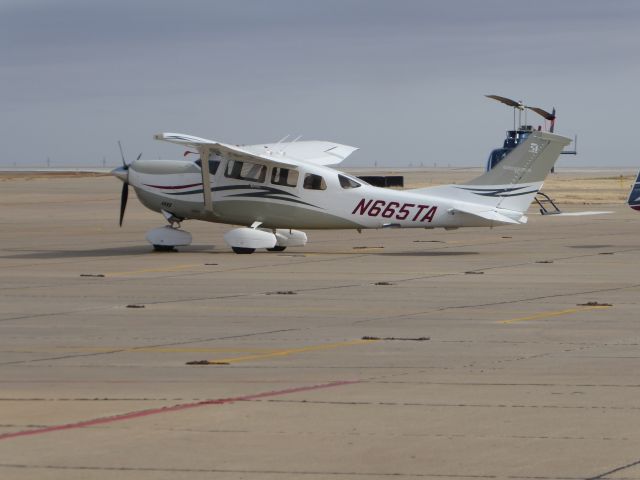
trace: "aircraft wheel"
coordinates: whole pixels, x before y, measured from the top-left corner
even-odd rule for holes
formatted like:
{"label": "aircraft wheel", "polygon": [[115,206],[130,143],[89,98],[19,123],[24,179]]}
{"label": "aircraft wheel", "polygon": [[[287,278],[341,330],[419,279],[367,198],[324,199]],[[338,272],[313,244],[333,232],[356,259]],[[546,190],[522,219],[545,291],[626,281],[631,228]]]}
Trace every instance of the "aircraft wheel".
{"label": "aircraft wheel", "polygon": [[287,248],[284,246],[279,246],[277,245],[271,248],[267,248],[267,251],[276,252],[281,252],[285,250]]}
{"label": "aircraft wheel", "polygon": [[237,254],[250,254],[254,252],[255,250],[255,248],[254,248],[233,247],[232,248],[233,252]]}
{"label": "aircraft wheel", "polygon": [[174,246],[168,245],[162,245],[154,244],[153,247],[154,251],[159,252],[177,252],[177,250]]}

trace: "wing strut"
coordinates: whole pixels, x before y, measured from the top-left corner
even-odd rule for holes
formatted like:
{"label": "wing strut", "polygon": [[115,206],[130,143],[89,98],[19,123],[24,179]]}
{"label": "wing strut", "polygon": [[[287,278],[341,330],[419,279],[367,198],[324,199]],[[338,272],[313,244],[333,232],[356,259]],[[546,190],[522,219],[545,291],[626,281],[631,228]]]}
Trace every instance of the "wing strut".
{"label": "wing strut", "polygon": [[203,196],[205,211],[212,212],[211,186],[209,164],[210,152],[210,148],[200,148],[202,181],[203,189]]}

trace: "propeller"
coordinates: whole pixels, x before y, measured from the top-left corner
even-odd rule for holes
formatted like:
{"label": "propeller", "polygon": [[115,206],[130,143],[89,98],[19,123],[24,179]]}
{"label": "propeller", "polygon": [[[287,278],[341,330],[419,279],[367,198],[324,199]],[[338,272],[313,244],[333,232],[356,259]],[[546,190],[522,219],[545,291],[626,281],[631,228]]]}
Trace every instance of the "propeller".
{"label": "propeller", "polygon": [[120,211],[119,224],[120,228],[122,225],[125,211],[128,198],[128,186],[129,186],[128,182],[123,182],[123,187],[121,193]]}
{"label": "propeller", "polygon": [[[122,163],[122,167],[117,168],[112,171],[112,173],[123,181],[123,185],[121,193],[119,224],[120,228],[122,225],[125,211],[128,198],[129,184],[129,177],[128,172],[131,164],[127,164],[120,141],[118,141],[118,144],[121,155]],[[141,159],[142,153],[140,153],[136,159],[136,161]]]}

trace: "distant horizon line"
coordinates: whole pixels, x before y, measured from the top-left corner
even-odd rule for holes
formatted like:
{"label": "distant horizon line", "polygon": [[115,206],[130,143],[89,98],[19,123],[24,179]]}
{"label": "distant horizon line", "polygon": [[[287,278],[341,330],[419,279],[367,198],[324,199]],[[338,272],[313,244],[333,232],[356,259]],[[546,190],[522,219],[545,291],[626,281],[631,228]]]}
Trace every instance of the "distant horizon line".
{"label": "distant horizon line", "polygon": [[[27,173],[31,171],[38,172],[79,172],[86,170],[108,173],[115,168],[120,167],[120,163],[113,165],[70,164],[63,166],[50,166],[34,164],[20,165],[10,165],[0,164],[0,172],[23,172]],[[480,165],[467,165],[463,166],[453,165],[410,166],[390,165],[366,166],[348,166],[346,165],[335,170],[368,170],[372,171],[381,170],[397,170],[406,171],[429,170],[435,169],[440,170],[464,170],[469,169],[480,170],[484,170],[484,166]],[[562,171],[581,170],[616,170],[618,171],[629,170],[634,172],[640,170],[640,165],[626,165],[604,166],[583,165],[559,166]]]}

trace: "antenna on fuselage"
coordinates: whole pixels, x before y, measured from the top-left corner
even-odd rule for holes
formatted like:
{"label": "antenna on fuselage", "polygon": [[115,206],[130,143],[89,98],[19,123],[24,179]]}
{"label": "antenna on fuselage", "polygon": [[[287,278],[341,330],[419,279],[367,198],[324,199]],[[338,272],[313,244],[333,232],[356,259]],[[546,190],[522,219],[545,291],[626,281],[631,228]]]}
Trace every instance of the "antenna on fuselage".
{"label": "antenna on fuselage", "polygon": [[275,145],[276,149],[277,149],[278,146],[283,143],[286,139],[290,137],[290,134],[287,134],[278,141]]}
{"label": "antenna on fuselage", "polygon": [[287,148],[292,144],[296,142],[301,138],[302,138],[302,135],[298,135],[293,141],[288,143],[280,152],[281,155],[284,155]]}

